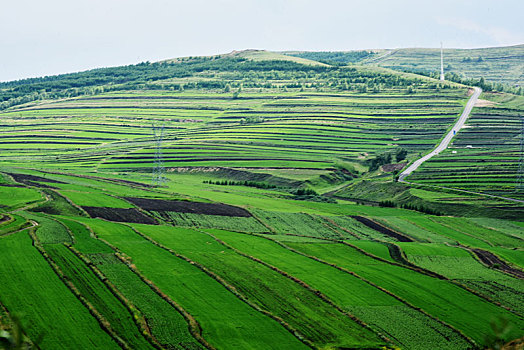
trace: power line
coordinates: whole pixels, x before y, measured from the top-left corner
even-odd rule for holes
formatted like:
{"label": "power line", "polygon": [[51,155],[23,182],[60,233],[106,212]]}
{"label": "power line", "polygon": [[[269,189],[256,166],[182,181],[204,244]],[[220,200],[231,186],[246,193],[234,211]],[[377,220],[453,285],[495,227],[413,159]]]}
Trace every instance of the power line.
{"label": "power line", "polygon": [[153,122],[152,126],[154,139],[155,139],[155,154],[153,171],[152,176],[152,183],[157,186],[161,186],[168,180],[165,176],[165,169],[163,159],[162,145],[164,134],[164,129],[165,123],[160,126],[156,126]]}

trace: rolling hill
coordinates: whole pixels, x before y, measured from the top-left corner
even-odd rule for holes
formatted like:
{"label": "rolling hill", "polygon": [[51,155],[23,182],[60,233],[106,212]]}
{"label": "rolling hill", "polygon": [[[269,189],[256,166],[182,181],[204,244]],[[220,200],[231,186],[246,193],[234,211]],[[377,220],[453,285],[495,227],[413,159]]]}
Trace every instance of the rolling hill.
{"label": "rolling hill", "polygon": [[[462,112],[470,92],[469,86],[382,67],[331,64],[316,57],[298,58],[260,50],[248,50],[210,57],[190,57],[48,77],[0,83],[0,276],[0,328],[9,334],[24,333],[23,343],[43,349],[67,348],[182,349],[468,349],[494,346],[523,337],[524,311],[521,304],[523,269],[523,206],[518,202],[483,196],[487,193],[523,198],[515,191],[518,117],[523,109],[521,97],[503,93],[482,94],[483,107],[475,107],[467,128],[460,132],[451,148],[411,175],[412,184],[395,182],[398,171],[433,148]],[[479,170],[476,159],[486,159]]]}
{"label": "rolling hill", "polygon": [[[504,84],[511,87],[521,87],[524,83],[524,44],[514,46],[472,49],[461,49],[445,48],[443,52],[445,73],[454,73],[466,79],[473,79],[478,80],[482,78],[489,82]],[[323,62],[344,64],[351,63],[376,65],[397,70],[439,74],[440,68],[440,49],[434,48],[402,48],[400,49],[389,49],[337,52],[284,52],[286,54],[304,58],[319,60]]]}

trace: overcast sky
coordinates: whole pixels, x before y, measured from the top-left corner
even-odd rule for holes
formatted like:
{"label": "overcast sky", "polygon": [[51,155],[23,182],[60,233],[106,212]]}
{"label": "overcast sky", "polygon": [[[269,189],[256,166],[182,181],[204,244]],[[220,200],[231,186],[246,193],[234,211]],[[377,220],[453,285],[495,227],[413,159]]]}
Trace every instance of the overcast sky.
{"label": "overcast sky", "polygon": [[248,48],[275,50],[342,50],[411,47],[438,47],[443,40],[445,47],[470,48],[520,44],[524,43],[524,0],[441,0],[194,0],[0,0],[0,81],[78,71],[92,68],[136,63],[147,60],[152,61],[182,56],[210,55]]}

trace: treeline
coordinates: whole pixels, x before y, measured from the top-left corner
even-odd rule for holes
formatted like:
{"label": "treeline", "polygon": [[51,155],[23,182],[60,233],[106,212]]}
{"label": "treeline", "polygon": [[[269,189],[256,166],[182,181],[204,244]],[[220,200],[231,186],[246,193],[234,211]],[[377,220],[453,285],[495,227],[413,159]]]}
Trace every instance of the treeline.
{"label": "treeline", "polygon": [[204,180],[203,183],[210,184],[228,186],[242,186],[253,187],[263,189],[270,189],[277,188],[277,186],[270,184],[262,182],[248,181],[242,181],[220,180],[214,181],[212,180]]}
{"label": "treeline", "polygon": [[444,215],[443,213],[439,211],[423,205],[417,204],[405,203],[399,204],[391,200],[385,200],[379,202],[379,206],[382,207],[389,207],[394,208],[398,207],[404,209],[412,210],[432,215],[440,216]]}
{"label": "treeline", "polygon": [[307,52],[291,53],[287,55],[291,56],[298,57],[312,60],[328,64],[335,65],[344,65],[350,63],[356,63],[375,55],[375,52],[367,50],[362,51],[336,52]]}
{"label": "treeline", "polygon": [[[392,153],[391,152],[385,153],[377,155],[373,158],[368,159],[365,163],[369,166],[369,171],[371,172],[377,170],[380,166],[392,163],[393,157]],[[396,149],[394,153],[396,162],[400,162],[406,158],[408,151],[401,147]]]}
{"label": "treeline", "polygon": [[[41,99],[71,97],[118,90],[128,90],[144,88],[149,89],[171,88],[177,90],[181,90],[181,85],[151,84],[156,81],[169,79],[190,77],[205,71],[224,72],[235,71],[239,79],[243,73],[250,72],[281,71],[317,73],[327,71],[330,67],[304,65],[289,61],[250,61],[243,58],[217,57],[201,57],[174,62],[158,62],[154,63],[146,62],[134,65],[95,69],[82,72],[26,79],[0,83],[0,109]],[[223,88],[226,83],[198,82],[193,85],[187,83],[185,88]]]}

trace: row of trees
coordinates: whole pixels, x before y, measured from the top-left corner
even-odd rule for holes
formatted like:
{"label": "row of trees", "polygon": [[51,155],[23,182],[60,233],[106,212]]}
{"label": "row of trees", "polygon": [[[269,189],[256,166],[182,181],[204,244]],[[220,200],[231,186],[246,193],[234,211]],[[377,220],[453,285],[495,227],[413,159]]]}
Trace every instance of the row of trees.
{"label": "row of trees", "polygon": [[392,200],[385,200],[379,202],[379,206],[384,207],[399,207],[405,209],[412,210],[420,212],[427,214],[439,216],[444,215],[443,213],[435,209],[419,204],[405,203],[399,204]]}
{"label": "row of trees", "polygon": [[203,183],[210,184],[226,186],[243,186],[259,188],[264,189],[268,189],[277,188],[277,186],[267,183],[263,182],[247,181],[241,181],[223,180],[219,180],[215,181],[211,180],[204,180]]}

